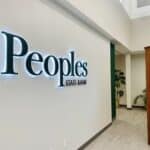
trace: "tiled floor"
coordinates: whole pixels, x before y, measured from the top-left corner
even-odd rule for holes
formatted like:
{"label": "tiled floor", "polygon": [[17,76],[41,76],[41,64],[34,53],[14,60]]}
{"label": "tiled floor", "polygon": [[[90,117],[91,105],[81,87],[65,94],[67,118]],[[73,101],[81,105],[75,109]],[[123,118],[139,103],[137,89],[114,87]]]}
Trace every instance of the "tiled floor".
{"label": "tiled floor", "polygon": [[121,108],[118,111],[118,115],[117,119],[109,129],[107,130],[88,147],[87,146],[86,150],[150,150],[150,146],[147,145],[147,135],[146,116],[146,111],[138,109],[130,110],[128,110]]}

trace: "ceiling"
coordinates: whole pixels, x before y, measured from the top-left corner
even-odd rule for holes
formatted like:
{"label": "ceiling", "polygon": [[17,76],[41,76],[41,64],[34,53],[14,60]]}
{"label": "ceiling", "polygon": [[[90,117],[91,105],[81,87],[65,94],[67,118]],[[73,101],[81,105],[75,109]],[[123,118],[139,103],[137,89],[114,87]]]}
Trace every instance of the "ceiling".
{"label": "ceiling", "polygon": [[137,0],[137,6],[138,8],[148,6],[150,5],[150,0]]}
{"label": "ceiling", "polygon": [[150,16],[150,0],[120,0],[121,5],[122,4],[128,15],[131,19],[142,18],[140,17]]}

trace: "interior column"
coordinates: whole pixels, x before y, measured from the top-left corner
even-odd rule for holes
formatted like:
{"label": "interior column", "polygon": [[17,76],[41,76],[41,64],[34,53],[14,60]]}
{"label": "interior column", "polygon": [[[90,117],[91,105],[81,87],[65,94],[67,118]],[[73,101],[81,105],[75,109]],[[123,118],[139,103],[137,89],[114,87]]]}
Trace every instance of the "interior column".
{"label": "interior column", "polygon": [[125,58],[126,70],[126,92],[127,106],[128,109],[132,109],[132,105],[131,94],[131,54],[127,53],[129,54],[126,54]]}

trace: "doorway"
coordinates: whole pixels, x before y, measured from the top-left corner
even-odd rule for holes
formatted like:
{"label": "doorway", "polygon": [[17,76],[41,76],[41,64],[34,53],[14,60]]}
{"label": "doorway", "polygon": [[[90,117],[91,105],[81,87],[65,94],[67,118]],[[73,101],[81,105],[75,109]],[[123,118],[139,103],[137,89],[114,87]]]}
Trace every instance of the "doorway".
{"label": "doorway", "polygon": [[[131,72],[131,91],[130,89],[131,94],[130,103],[127,99],[126,90],[126,86],[125,84],[124,94],[121,98],[119,104],[119,109],[116,108],[118,108],[116,104],[116,98],[115,79],[115,70],[118,69],[126,75],[126,68],[128,63],[127,62],[126,56],[130,54],[116,52],[118,51],[118,47],[111,43],[111,84],[112,90],[111,88],[112,94],[111,92],[112,98],[112,120],[116,120],[116,118],[125,122],[129,119],[127,118],[133,117],[133,119],[136,124],[132,124],[132,121],[127,123],[131,123],[131,125],[135,125],[139,130],[137,130],[137,135],[140,130],[144,133],[141,137],[142,138],[146,140],[147,139],[146,134],[147,134],[146,129],[146,120],[147,122],[146,116],[146,110],[143,108],[145,107],[143,99],[141,97],[135,102],[136,97],[137,97],[144,94],[143,92],[146,87],[145,82],[145,57],[144,53],[133,54],[130,56],[131,62],[129,68],[130,66]],[[150,145],[150,109],[148,111],[148,137],[148,142]],[[149,52],[147,55],[148,63],[146,60],[148,66],[150,66],[150,47],[149,48]],[[147,86],[149,89],[150,92],[150,79],[147,79],[149,83]],[[147,69],[149,72],[149,74],[146,75],[150,77],[150,67]],[[127,107],[128,103],[128,102],[131,104],[131,108]],[[148,104],[148,108],[150,108],[150,100],[149,100]],[[149,97],[150,99],[150,94],[147,92],[147,97]],[[120,118],[120,116],[121,116],[126,118]],[[121,113],[121,115],[119,114],[117,113]],[[117,61],[118,58],[118,63]]]}

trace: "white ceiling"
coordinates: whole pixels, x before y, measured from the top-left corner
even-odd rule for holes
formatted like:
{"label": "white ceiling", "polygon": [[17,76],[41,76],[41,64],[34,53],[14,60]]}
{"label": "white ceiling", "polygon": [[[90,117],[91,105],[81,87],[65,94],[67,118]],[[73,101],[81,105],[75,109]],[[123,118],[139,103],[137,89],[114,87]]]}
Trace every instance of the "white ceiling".
{"label": "white ceiling", "polygon": [[131,19],[139,18],[147,16],[150,16],[150,0],[120,0],[120,1],[127,13]]}
{"label": "white ceiling", "polygon": [[149,6],[150,4],[150,0],[137,0],[137,6],[138,8],[146,6]]}

